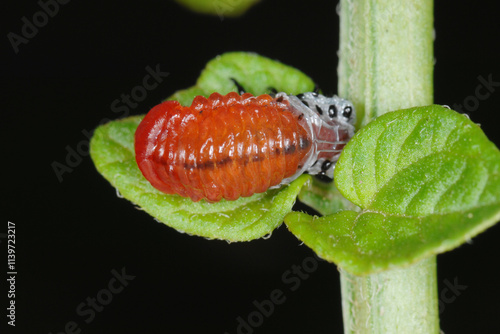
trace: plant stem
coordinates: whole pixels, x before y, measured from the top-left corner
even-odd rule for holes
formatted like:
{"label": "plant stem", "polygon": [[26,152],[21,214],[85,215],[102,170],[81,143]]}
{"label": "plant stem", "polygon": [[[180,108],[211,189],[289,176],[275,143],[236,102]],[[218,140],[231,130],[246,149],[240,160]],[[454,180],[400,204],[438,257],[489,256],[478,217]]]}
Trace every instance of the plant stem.
{"label": "plant stem", "polygon": [[358,126],[364,126],[374,118],[389,111],[432,104],[433,98],[433,0],[341,0],[340,27],[339,95],[354,102],[358,116]]}
{"label": "plant stem", "polygon": [[[341,0],[340,25],[339,95],[350,100],[354,103],[358,117],[358,127],[362,127],[378,116],[386,112],[399,109],[432,104],[433,96],[433,0]],[[355,276],[341,269],[342,302],[345,333],[403,333],[420,334],[439,333],[439,321],[436,272],[436,257],[434,256],[406,268],[399,268],[365,276]]]}
{"label": "plant stem", "polygon": [[357,276],[341,270],[341,283],[344,329],[344,333],[409,333],[413,334],[422,333],[439,333],[439,326],[436,271],[436,257],[431,257],[407,268],[395,269],[365,276]]}

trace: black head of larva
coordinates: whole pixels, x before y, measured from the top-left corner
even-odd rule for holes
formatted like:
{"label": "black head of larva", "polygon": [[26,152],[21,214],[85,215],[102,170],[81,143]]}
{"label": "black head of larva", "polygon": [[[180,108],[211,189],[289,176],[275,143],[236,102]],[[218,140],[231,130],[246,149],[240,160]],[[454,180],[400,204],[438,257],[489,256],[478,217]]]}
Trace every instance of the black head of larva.
{"label": "black head of larva", "polygon": [[338,96],[329,97],[313,92],[310,92],[297,95],[297,96],[304,105],[314,111],[324,119],[339,120],[353,125],[355,122],[354,106],[347,100],[337,97]]}

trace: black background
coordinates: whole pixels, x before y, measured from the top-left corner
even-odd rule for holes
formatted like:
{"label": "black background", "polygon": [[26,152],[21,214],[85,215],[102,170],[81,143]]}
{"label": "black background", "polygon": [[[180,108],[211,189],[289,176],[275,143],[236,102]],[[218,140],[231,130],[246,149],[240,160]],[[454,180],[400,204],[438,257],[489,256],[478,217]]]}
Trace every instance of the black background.
{"label": "black background", "polygon": [[[114,119],[119,116],[111,110],[111,102],[141,83],[148,66],[158,66],[170,75],[130,113],[143,114],[176,90],[193,85],[205,63],[218,54],[233,50],[253,51],[301,69],[315,80],[326,93],[335,93],[338,39],[338,17],[335,13],[336,2],[275,0],[263,1],[238,20],[196,15],[170,1],[125,2],[108,0],[104,2],[72,1],[60,7],[58,14],[15,54],[6,36],[10,32],[20,34],[23,15],[30,19],[40,8],[36,1],[2,2],[2,80],[1,142],[2,146],[2,219],[0,232],[5,233],[8,219],[16,224],[17,270],[16,300],[17,312],[15,333],[60,333],[69,321],[75,321],[83,333],[237,333],[237,316],[245,318],[255,309],[251,302],[267,299],[274,289],[281,289],[287,298],[253,333],[342,333],[339,279],[336,266],[324,262],[294,291],[282,279],[283,273],[314,254],[282,226],[267,240],[231,244],[185,235],[155,221],[125,200],[117,197],[115,191],[96,171],[88,156],[59,182],[51,166],[54,161],[65,163],[67,145],[74,149],[87,139],[81,131],[91,131],[105,118]],[[498,10],[484,1],[440,2],[436,4],[435,19],[436,33],[435,102],[452,106],[475,94],[479,75],[500,82],[498,42],[499,30]],[[467,286],[455,300],[446,304],[441,317],[441,327],[445,333],[500,333],[500,285],[498,277],[500,226],[496,226],[455,251],[439,255],[439,292],[446,290],[445,280]],[[123,269],[136,278],[87,324],[76,312],[77,306],[106,287],[112,277],[111,270]],[[500,143],[496,113],[500,104],[499,88],[469,115],[495,143]],[[2,327],[6,322],[6,304],[2,304]],[[2,238],[1,249],[5,255],[5,242]],[[0,292],[5,301],[6,290]]]}

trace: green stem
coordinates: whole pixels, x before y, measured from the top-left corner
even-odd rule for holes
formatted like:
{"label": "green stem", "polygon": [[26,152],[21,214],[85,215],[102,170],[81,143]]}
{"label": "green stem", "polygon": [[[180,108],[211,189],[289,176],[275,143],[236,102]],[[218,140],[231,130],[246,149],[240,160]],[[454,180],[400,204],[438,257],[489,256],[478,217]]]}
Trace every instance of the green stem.
{"label": "green stem", "polygon": [[[432,104],[433,96],[433,0],[341,0],[340,25],[339,95],[352,101],[355,105],[358,117],[358,127],[362,127],[378,116],[392,110]],[[434,256],[410,267],[393,269],[380,273],[359,277],[341,270],[342,300],[345,333],[426,333],[439,333],[439,322],[436,275],[436,257]]]}
{"label": "green stem", "polygon": [[433,0],[341,0],[340,25],[339,95],[354,102],[358,116],[358,125],[364,126],[374,118],[389,111],[432,104],[433,100]]}
{"label": "green stem", "polygon": [[427,334],[440,332],[439,326],[436,271],[436,257],[431,257],[407,268],[395,269],[361,277],[341,270],[341,280],[342,302],[345,333],[408,333],[414,334],[423,333]]}

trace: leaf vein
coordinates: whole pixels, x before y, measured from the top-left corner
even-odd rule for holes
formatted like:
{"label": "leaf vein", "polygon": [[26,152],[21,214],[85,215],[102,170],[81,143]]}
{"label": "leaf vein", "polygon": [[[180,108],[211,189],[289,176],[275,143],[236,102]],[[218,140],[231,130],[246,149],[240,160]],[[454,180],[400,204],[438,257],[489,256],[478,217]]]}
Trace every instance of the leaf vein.
{"label": "leaf vein", "polygon": [[404,140],[401,145],[397,145],[399,146],[399,150],[398,154],[395,159],[395,163],[396,165],[399,164],[399,159],[400,161],[401,154],[406,145],[408,145],[409,138],[414,134],[419,125],[425,121],[425,118],[422,117],[422,115],[418,115],[421,117],[419,121],[418,122],[414,124],[412,131],[408,134]]}
{"label": "leaf vein", "polygon": [[456,179],[450,184],[445,188],[443,190],[438,196],[436,201],[435,201],[431,211],[431,213],[434,213],[436,209],[439,205],[443,199],[445,194],[449,192],[451,188],[455,185],[459,183],[458,182],[462,180],[464,176],[464,171],[466,170],[467,164],[466,162],[461,165],[460,170],[456,175]]}
{"label": "leaf vein", "polygon": [[[474,205],[478,204],[480,199],[482,196],[487,187],[489,179],[490,179],[490,173],[486,173],[485,172],[486,176],[484,179],[484,180],[481,185],[481,190],[476,193],[478,194],[476,197],[474,201]],[[496,173],[491,174],[494,175],[496,175]]]}

